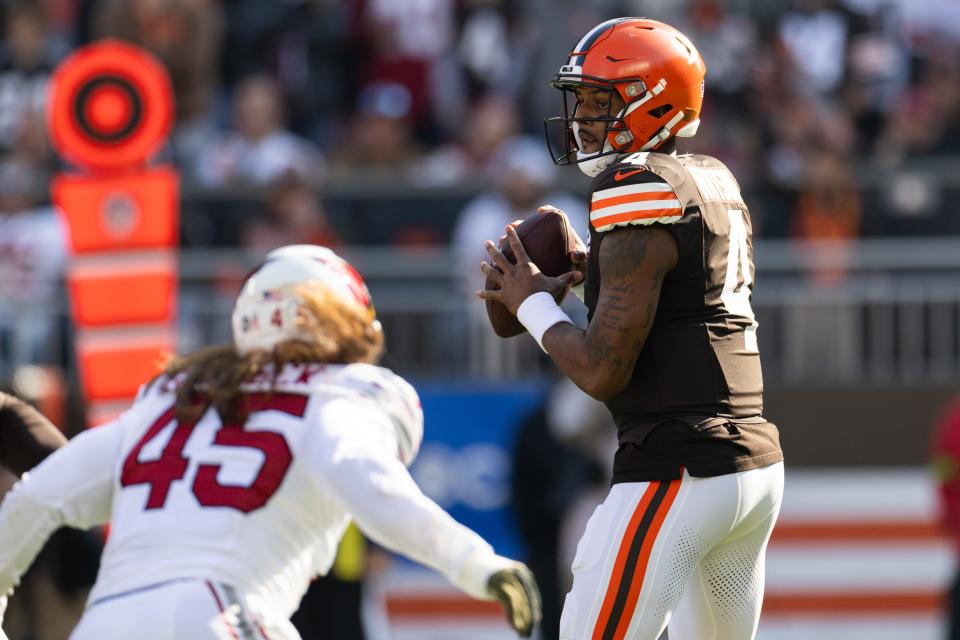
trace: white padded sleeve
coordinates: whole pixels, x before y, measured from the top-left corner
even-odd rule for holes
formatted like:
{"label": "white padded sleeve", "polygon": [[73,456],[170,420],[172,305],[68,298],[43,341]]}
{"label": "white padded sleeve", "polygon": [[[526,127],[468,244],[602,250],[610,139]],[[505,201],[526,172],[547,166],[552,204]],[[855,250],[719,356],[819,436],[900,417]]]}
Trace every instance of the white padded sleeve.
{"label": "white padded sleeve", "polygon": [[51,534],[61,526],[84,528],[106,523],[110,515],[114,483],[114,473],[124,431],[118,421],[82,433],[52,454],[14,486],[0,505],[0,594],[5,594],[18,584],[21,576],[29,567]]}
{"label": "white padded sleeve", "polygon": [[319,411],[321,427],[311,434],[309,458],[315,480],[322,491],[328,493],[350,513],[361,530],[377,543],[440,572],[453,584],[473,597],[487,599],[486,584],[491,574],[516,563],[495,554],[491,546],[476,533],[460,524],[422,493],[397,455],[392,420],[372,403],[340,398],[327,401]]}

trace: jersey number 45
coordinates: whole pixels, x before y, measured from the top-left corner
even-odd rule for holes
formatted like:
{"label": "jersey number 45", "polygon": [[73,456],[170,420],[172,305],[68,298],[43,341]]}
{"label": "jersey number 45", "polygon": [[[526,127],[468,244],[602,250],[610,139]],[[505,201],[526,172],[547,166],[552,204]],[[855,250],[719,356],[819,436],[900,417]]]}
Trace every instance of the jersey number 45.
{"label": "jersey number 45", "polygon": [[[276,431],[253,431],[245,429],[245,424],[222,424],[215,434],[212,444],[230,447],[246,447],[260,450],[264,455],[264,461],[254,480],[247,486],[221,484],[218,479],[221,464],[199,464],[191,491],[203,507],[228,507],[248,513],[264,506],[279,487],[292,461],[292,454],[284,436]],[[178,423],[158,459],[140,461],[142,449],[175,420],[175,410],[172,406],[150,426],[125,459],[120,480],[123,487],[145,484],[151,485],[145,510],[158,509],[164,506],[173,482],[185,478],[190,460],[183,455],[183,450],[196,425],[195,422]],[[247,397],[251,412],[273,409],[301,418],[305,413],[307,396],[276,393],[271,395],[250,393]]]}

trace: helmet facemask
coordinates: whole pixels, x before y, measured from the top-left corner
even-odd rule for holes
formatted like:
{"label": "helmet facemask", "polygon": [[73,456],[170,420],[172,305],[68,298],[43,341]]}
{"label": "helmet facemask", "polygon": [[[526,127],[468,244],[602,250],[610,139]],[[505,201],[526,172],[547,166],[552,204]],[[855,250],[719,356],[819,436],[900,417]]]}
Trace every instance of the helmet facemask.
{"label": "helmet facemask", "polygon": [[[569,165],[578,164],[589,175],[594,175],[613,162],[618,155],[624,152],[616,140],[616,133],[626,131],[622,117],[623,109],[615,111],[614,96],[619,94],[613,84],[602,79],[588,79],[582,78],[577,82],[564,81],[559,74],[554,80],[553,86],[561,90],[563,105],[563,115],[544,119],[544,133],[552,160],[558,165]],[[586,117],[579,114],[580,102],[575,90],[580,87],[599,89],[607,93],[607,101],[606,113]],[[581,127],[588,123],[595,123],[599,121],[604,125],[599,137],[599,147],[593,152],[584,151],[584,145],[580,133]],[[591,173],[588,169],[596,168],[596,173]]]}
{"label": "helmet facemask", "polygon": [[[666,85],[663,80],[650,89],[641,78],[628,78],[612,81],[580,75],[576,81],[566,80],[559,73],[551,84],[562,91],[564,115],[545,119],[544,124],[548,148],[555,163],[559,165],[578,164],[587,175],[594,176],[613,163],[619,155],[639,151],[654,150],[678,133],[677,128],[680,118],[675,115],[659,129],[651,133],[648,139],[638,140],[628,122],[629,115],[642,108],[651,118],[662,118],[673,110],[673,106],[658,98]],[[578,115],[579,100],[576,96],[576,88],[589,88],[600,89],[608,93],[607,112],[598,116],[584,117]],[[584,122],[604,122],[600,148],[593,152],[585,152],[580,137],[580,127]],[[556,130],[558,125],[563,127],[562,144],[556,145]],[[624,106],[615,111],[614,96],[619,97]]]}

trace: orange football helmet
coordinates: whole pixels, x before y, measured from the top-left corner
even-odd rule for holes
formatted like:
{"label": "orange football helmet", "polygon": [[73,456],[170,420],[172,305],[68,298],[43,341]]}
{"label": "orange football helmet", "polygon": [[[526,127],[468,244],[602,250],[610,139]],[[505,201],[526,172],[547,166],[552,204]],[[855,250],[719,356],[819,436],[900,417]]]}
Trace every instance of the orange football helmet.
{"label": "orange football helmet", "polygon": [[[579,164],[587,175],[595,175],[611,164],[619,154],[655,150],[675,136],[689,137],[696,133],[703,99],[703,83],[706,70],[702,57],[687,37],[675,28],[655,20],[643,18],[617,18],[599,24],[582,37],[550,84],[564,92],[564,115],[545,119],[545,135],[555,164]],[[617,114],[609,113],[605,118],[578,118],[576,97],[570,107],[570,96],[576,87],[595,87],[617,92],[626,106]],[[599,119],[606,121],[606,135],[601,149],[594,153],[582,153],[577,140],[577,123]],[[550,142],[550,128],[558,123],[563,125],[566,148],[556,152]]]}

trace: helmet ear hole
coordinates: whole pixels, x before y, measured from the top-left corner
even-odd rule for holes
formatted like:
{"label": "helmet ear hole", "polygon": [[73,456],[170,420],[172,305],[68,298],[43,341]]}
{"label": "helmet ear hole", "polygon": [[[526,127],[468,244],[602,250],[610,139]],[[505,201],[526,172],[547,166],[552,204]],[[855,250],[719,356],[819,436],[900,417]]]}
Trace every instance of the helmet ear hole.
{"label": "helmet ear hole", "polygon": [[669,104],[649,109],[648,114],[655,118],[661,118],[666,114],[673,109],[673,106]]}

